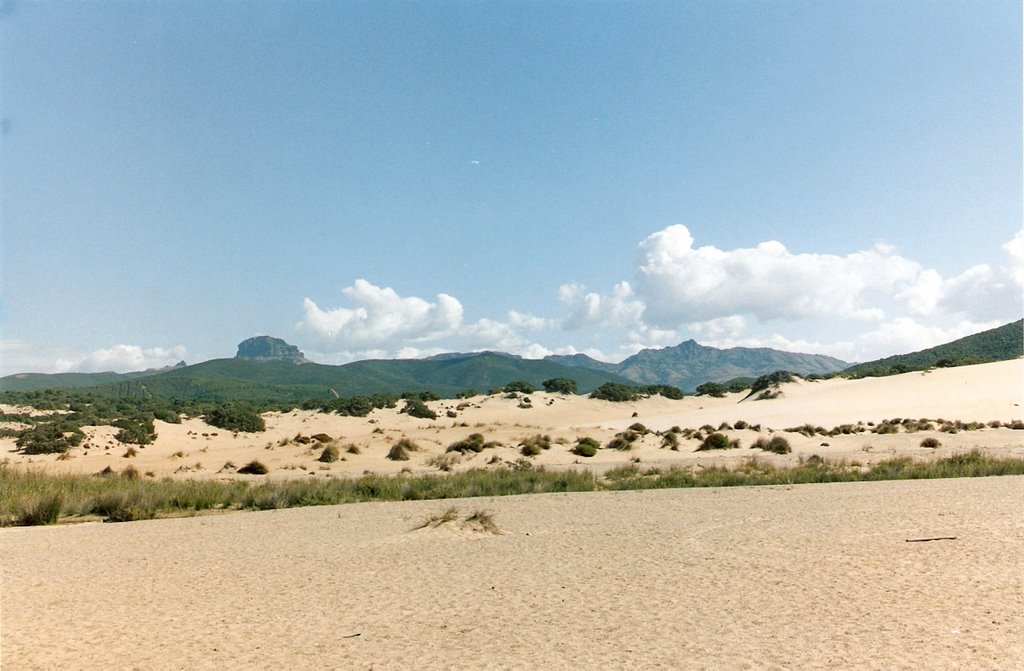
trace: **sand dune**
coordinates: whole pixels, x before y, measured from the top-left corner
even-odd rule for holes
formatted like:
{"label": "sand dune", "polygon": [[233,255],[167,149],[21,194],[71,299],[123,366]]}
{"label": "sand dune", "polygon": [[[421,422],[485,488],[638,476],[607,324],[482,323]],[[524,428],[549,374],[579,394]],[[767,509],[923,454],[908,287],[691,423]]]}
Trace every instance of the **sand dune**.
{"label": "sand dune", "polygon": [[[785,465],[812,454],[869,464],[899,453],[928,459],[978,447],[1000,454],[1024,454],[1024,432],[1004,428],[946,434],[938,431],[881,435],[869,433],[830,437],[785,434],[795,450],[789,455],[768,455],[748,447],[758,436],[807,424],[829,428],[843,424],[906,417],[984,422],[1021,420],[1024,391],[1024,359],[881,378],[791,383],[783,386],[781,398],[765,401],[742,401],[743,395],[733,394],[725,398],[689,397],[675,402],[658,396],[633,403],[613,403],[586,398],[534,393],[529,402],[497,396],[430,403],[440,416],[438,420],[421,420],[391,410],[376,410],[368,418],[352,418],[307,411],[266,414],[267,432],[233,435],[192,418],[176,425],[157,422],[158,440],[127,459],[128,448],[114,441],[112,427],[88,428],[90,447],[73,449],[68,460],[58,461],[56,456],[27,456],[16,453],[13,439],[0,440],[0,448],[13,466],[92,474],[108,467],[119,471],[130,465],[155,477],[194,478],[236,478],[237,468],[256,458],[270,468],[269,478],[341,477],[372,473],[439,472],[430,462],[454,442],[475,432],[506,446],[462,457],[453,469],[499,467],[521,458],[516,446],[525,438],[539,433],[561,442],[531,461],[551,468],[607,468],[634,460],[659,465],[734,462],[755,456]],[[578,437],[591,436],[604,444],[618,432],[638,421],[656,432],[675,426],[696,429],[704,425],[734,424],[738,419],[760,427],[760,433],[748,429],[726,433],[741,442],[741,450],[695,453],[698,441],[684,441],[678,452],[661,448],[660,437],[650,434],[628,451],[603,450],[588,460],[568,451]],[[293,440],[320,433],[329,435],[340,448],[345,460],[326,465],[316,460],[323,446]],[[390,461],[385,457],[393,444],[405,436],[424,448],[408,461]],[[943,446],[935,450],[920,447],[920,440],[928,435],[938,436]],[[344,450],[350,444],[358,447],[358,455]]]}

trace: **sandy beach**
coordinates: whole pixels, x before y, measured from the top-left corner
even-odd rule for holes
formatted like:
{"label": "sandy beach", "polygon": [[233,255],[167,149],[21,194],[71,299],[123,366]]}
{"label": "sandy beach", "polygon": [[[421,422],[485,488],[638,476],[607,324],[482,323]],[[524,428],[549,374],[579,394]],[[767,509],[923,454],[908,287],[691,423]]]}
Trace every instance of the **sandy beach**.
{"label": "sandy beach", "polygon": [[[337,506],[132,523],[0,529],[3,554],[1,661],[4,669],[107,669],[342,668],[350,669],[621,668],[763,669],[780,668],[1007,669],[1024,665],[1024,541],[1019,504],[1024,494],[1024,477],[691,490],[611,492]],[[463,517],[479,508],[490,512],[501,534],[464,530],[456,522],[434,529],[413,528],[453,505]],[[950,540],[906,542],[931,537],[956,537]]]}

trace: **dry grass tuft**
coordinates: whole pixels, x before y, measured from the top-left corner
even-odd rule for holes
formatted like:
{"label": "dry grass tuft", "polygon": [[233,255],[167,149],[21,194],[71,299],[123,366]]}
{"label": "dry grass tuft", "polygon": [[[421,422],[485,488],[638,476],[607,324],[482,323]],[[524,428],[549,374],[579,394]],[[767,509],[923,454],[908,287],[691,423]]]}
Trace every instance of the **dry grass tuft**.
{"label": "dry grass tuft", "polygon": [[462,527],[468,530],[497,535],[502,533],[494,521],[493,514],[487,511],[482,510],[478,510],[466,517]]}
{"label": "dry grass tuft", "polygon": [[410,459],[410,453],[421,450],[419,446],[408,438],[402,438],[392,446],[387,456],[388,459],[396,461],[406,461]]}
{"label": "dry grass tuft", "polygon": [[458,510],[454,507],[450,507],[442,513],[429,516],[419,525],[413,529],[432,528],[436,528],[442,525],[456,521],[458,518]]}
{"label": "dry grass tuft", "polygon": [[264,475],[268,473],[269,469],[263,464],[257,460],[253,460],[237,470],[237,473],[242,474]]}
{"label": "dry grass tuft", "polygon": [[339,451],[337,446],[333,444],[327,444],[324,448],[317,460],[324,463],[332,463],[339,460]]}

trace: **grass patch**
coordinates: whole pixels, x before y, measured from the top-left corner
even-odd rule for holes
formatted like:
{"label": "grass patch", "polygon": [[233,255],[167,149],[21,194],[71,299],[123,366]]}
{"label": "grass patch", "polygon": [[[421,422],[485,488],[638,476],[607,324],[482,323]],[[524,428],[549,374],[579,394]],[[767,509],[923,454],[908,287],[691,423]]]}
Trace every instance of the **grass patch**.
{"label": "grass patch", "polygon": [[655,488],[765,485],[1015,475],[1024,475],[1024,458],[996,457],[974,451],[934,460],[916,461],[908,457],[890,459],[866,468],[851,464],[810,457],[796,466],[782,467],[751,459],[737,467],[683,468],[641,470],[635,463],[611,470],[602,478],[587,471],[549,471],[526,462],[523,467],[475,469],[448,474],[405,475],[390,477],[369,474],[355,479],[304,479],[270,482],[160,479],[48,474],[33,470],[23,471],[0,465],[0,525],[50,524],[64,518],[100,516],[109,521],[130,521],[205,510],[252,510],[376,501],[427,500],[540,493]]}

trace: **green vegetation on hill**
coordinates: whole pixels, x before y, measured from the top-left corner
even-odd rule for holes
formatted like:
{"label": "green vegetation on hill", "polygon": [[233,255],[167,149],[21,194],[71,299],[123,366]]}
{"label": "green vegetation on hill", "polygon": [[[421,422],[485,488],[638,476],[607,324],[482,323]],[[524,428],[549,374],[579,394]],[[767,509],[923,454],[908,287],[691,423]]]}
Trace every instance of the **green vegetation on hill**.
{"label": "green vegetation on hill", "polygon": [[[465,390],[502,388],[514,382],[523,387],[540,388],[545,381],[559,378],[573,382],[583,394],[607,382],[628,382],[623,378],[604,372],[566,366],[552,361],[522,359],[509,355],[486,352],[423,360],[368,360],[337,366],[310,363],[296,364],[290,361],[255,361],[242,358],[214,360],[130,379],[113,374],[91,379],[102,383],[89,388],[97,394],[108,396],[213,402],[228,401],[264,404],[344,397],[431,392],[443,397],[455,397]],[[21,376],[10,376],[0,381],[0,391],[21,391],[43,388],[61,388],[63,379],[50,376],[34,376],[31,385]],[[85,379],[71,378],[77,383]]]}
{"label": "green vegetation on hill", "polygon": [[916,352],[888,357],[851,366],[841,373],[846,376],[857,377],[883,376],[938,367],[949,367],[1014,359],[1024,355],[1024,319],[1000,327],[969,336],[941,345]]}

